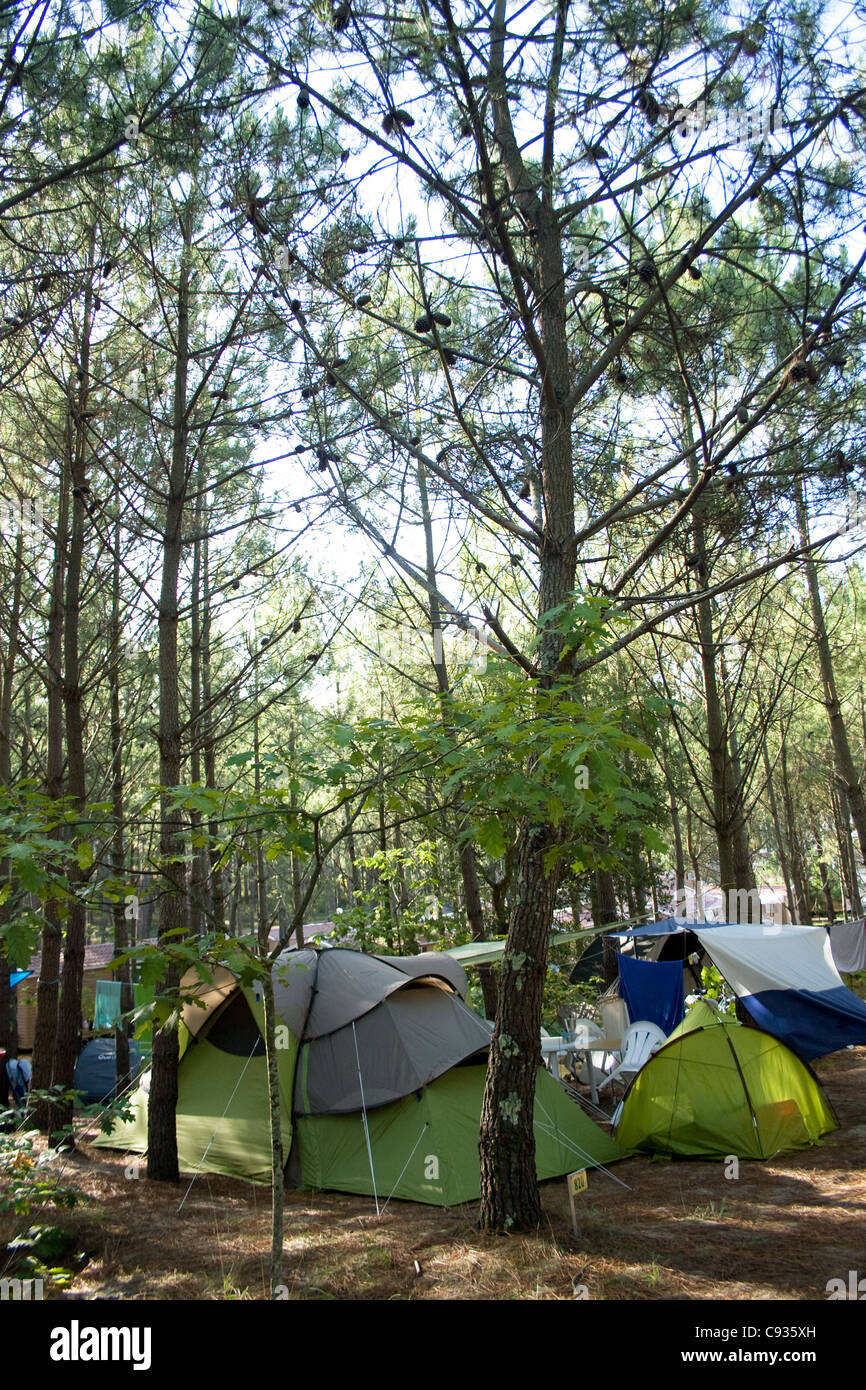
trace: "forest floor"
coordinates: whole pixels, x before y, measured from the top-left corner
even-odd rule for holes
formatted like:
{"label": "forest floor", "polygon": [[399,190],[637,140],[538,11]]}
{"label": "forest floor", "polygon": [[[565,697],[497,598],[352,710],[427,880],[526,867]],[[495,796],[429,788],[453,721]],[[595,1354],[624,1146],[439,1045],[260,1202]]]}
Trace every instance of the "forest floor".
{"label": "forest floor", "polygon": [[[565,1180],[543,1184],[544,1228],[537,1236],[500,1238],[483,1235],[475,1226],[476,1205],[444,1209],[394,1201],[378,1219],[368,1197],[286,1192],[285,1279],[289,1300],[572,1299],[581,1285],[590,1299],[618,1300],[711,1299],[825,1299],[827,1281],[862,1267],[866,1241],[866,1047],[835,1054],[815,1066],[839,1118],[839,1128],[817,1147],[764,1163],[740,1162],[738,1179],[725,1178],[723,1162],[626,1160],[613,1167],[627,1190],[601,1173],[590,1173],[588,1191],[578,1197],[579,1238],[572,1233]],[[91,1199],[70,1210],[14,1219],[17,1228],[54,1220],[73,1231],[89,1261],[61,1295],[64,1299],[265,1299],[269,1222],[268,1189],[231,1179],[199,1176],[179,1214],[178,1208],[190,1180],[174,1186],[125,1179],[126,1157],[84,1147],[67,1157],[63,1180]],[[0,1240],[10,1238],[12,1217],[0,1219]]]}

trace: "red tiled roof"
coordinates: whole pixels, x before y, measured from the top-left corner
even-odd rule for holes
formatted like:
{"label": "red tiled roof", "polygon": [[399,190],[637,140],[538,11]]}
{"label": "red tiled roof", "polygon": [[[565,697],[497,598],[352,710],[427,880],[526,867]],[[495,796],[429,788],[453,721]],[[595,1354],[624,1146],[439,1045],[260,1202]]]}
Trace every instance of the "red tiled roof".
{"label": "red tiled roof", "polygon": [[[103,942],[85,945],[84,971],[106,968],[116,955],[114,944],[110,942]],[[38,974],[41,968],[41,952],[30,958],[28,969]],[[135,945],[156,945],[157,938],[153,937],[138,941]],[[61,951],[61,964],[64,957]]]}

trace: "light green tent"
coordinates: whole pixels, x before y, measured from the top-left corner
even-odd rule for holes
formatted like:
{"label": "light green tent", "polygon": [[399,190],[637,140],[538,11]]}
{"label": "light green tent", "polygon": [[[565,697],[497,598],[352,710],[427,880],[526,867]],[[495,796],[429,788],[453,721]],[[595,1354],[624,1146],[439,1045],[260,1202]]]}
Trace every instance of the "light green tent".
{"label": "light green tent", "polygon": [[[275,1003],[280,1022],[277,1038],[287,1179],[298,1186],[395,1197],[443,1205],[475,1199],[480,1191],[478,1136],[491,1027],[463,1003],[466,976],[457,962],[432,954],[406,959],[373,957],[341,948],[284,952],[275,970]],[[178,1082],[177,1131],[180,1169],[227,1174],[264,1182],[270,1181],[270,1148],[262,1008],[253,991],[240,988],[228,972],[221,972],[212,986],[199,989],[201,1006],[185,1008]],[[534,1119],[537,1172],[542,1179],[621,1158],[619,1146],[592,1122],[542,1067],[538,1070]],[[95,1142],[136,1153],[147,1150],[147,1077],[133,1098],[134,1120]]]}
{"label": "light green tent", "polygon": [[812,1070],[780,1040],[762,1031],[716,1015],[705,1003],[699,1002],[635,1077],[626,1094],[615,1138],[623,1149],[673,1156],[767,1158],[781,1152],[807,1147],[837,1127],[828,1102]]}

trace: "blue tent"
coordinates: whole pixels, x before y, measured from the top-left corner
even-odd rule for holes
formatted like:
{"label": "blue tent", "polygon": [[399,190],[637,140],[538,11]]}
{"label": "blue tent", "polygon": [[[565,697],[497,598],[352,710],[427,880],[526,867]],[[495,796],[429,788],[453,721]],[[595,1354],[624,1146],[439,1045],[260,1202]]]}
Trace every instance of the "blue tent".
{"label": "blue tent", "polygon": [[[114,1091],[116,1082],[116,1064],[115,1041],[113,1037],[93,1039],[85,1045],[78,1059],[74,1076],[74,1089],[83,1093],[82,1104],[98,1104],[109,1099]],[[142,1059],[138,1044],[130,1039],[130,1070],[134,1076],[140,1070]]]}

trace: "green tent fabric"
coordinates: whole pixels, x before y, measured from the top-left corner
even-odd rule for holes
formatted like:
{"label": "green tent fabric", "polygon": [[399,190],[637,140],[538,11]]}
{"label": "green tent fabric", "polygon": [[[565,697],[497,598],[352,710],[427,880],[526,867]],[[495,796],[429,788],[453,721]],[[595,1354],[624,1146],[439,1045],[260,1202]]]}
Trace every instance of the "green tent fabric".
{"label": "green tent fabric", "polygon": [[837,1127],[830,1106],[813,1072],[783,1042],[762,1031],[716,1015],[705,1003],[699,1002],[635,1077],[626,1094],[615,1138],[622,1149],[653,1154],[708,1158],[736,1157],[765,1159],[782,1152],[808,1147]]}
{"label": "green tent fabric", "polygon": [[[485,1066],[457,1066],[418,1093],[367,1114],[371,1151],[368,1155],[361,1115],[309,1116],[297,1118],[299,1168],[293,1175],[300,1187],[372,1194],[374,1177],[377,1195],[448,1206],[477,1198],[480,1193],[478,1139],[486,1070]],[[623,1156],[615,1143],[584,1115],[544,1067],[537,1074],[534,1122],[538,1179],[551,1178],[576,1169],[610,1163]]]}
{"label": "green tent fabric", "polygon": [[[297,1186],[400,1198],[440,1205],[469,1201],[480,1196],[479,1135],[490,1027],[467,1007],[457,991],[461,978],[431,962],[387,960],[338,949],[317,954],[305,949],[304,954],[288,952],[275,976],[277,1013],[294,1024],[277,1027],[277,1053],[287,1180]],[[262,1039],[263,1010],[254,990],[222,984],[202,995],[207,1007],[187,1016],[178,1071],[177,1125],[179,1166],[183,1172],[211,1172],[267,1183],[271,1177],[266,1064]],[[545,1069],[539,1067],[534,1118],[538,1176],[547,1178],[622,1158],[620,1147],[592,1122]],[[95,1141],[98,1146],[146,1152],[148,1078],[133,1097],[134,1118]]]}

